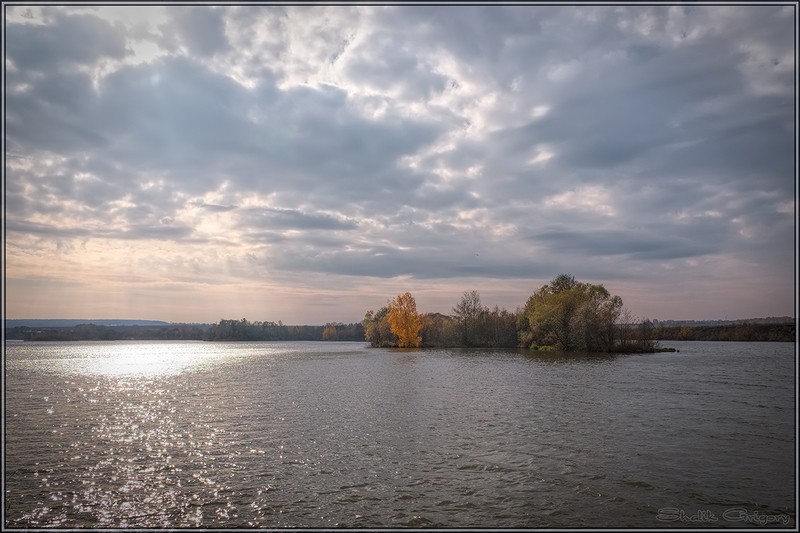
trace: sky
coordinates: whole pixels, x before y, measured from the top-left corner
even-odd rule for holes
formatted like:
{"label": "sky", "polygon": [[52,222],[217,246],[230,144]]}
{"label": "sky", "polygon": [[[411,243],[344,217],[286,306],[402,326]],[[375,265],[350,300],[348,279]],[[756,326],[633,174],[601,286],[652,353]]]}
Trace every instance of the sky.
{"label": "sky", "polygon": [[355,322],[399,293],[412,292],[420,312],[449,312],[465,291],[478,290],[483,304],[514,309],[560,272],[607,287],[638,318],[685,320],[796,316],[796,151],[796,5],[511,5],[495,6],[347,5],[45,6],[5,4],[4,268],[6,318],[133,318],[195,323],[241,318],[299,324]]}

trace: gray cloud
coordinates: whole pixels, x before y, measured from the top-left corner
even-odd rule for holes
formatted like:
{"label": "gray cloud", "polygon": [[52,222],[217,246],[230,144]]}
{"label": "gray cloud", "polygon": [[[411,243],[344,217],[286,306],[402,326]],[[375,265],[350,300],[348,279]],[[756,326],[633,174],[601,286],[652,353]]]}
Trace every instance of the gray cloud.
{"label": "gray cloud", "polygon": [[225,205],[209,204],[200,202],[196,202],[195,204],[205,209],[209,210],[213,212],[225,212],[233,210],[238,207],[234,205]]}
{"label": "gray cloud", "polygon": [[98,17],[91,15],[70,15],[55,11],[49,24],[44,27],[34,24],[7,23],[5,29],[7,40],[6,56],[11,59],[15,68],[29,75],[47,73],[57,70],[66,70],[79,66],[93,64],[102,58],[112,58],[121,59],[129,53],[125,43],[125,35],[120,25],[114,25]]}
{"label": "gray cloud", "polygon": [[174,21],[173,25],[178,29],[180,35],[189,48],[191,53],[206,57],[223,51],[229,46],[225,33],[225,24],[221,10],[211,7],[187,6],[173,6],[170,11]]}
{"label": "gray cloud", "polygon": [[661,235],[656,232],[613,230],[594,230],[588,229],[578,232],[567,229],[543,231],[531,237],[538,242],[546,242],[555,250],[564,250],[590,256],[603,256],[626,255],[632,259],[657,260],[685,258],[715,253],[720,249],[720,244],[706,238],[693,240],[686,237],[674,235]]}
{"label": "gray cloud", "polygon": [[250,208],[241,219],[242,225],[247,227],[287,229],[312,229],[349,230],[357,227],[357,222],[348,219],[342,220],[323,214],[309,214],[290,209],[264,208]]}
{"label": "gray cloud", "polygon": [[178,226],[134,224],[122,230],[110,228],[61,227],[53,225],[22,221],[9,221],[7,228],[10,232],[23,233],[60,238],[64,237],[87,238],[85,237],[120,239],[127,240],[151,239],[164,240],[182,240],[190,237],[192,232],[191,228]]}
{"label": "gray cloud", "polygon": [[481,259],[480,255],[457,249],[455,255],[449,250],[440,250],[432,248],[424,248],[411,251],[382,246],[377,246],[366,250],[346,251],[339,250],[319,251],[290,250],[275,259],[272,264],[280,268],[301,272],[326,273],[353,276],[364,276],[382,278],[391,278],[399,276],[411,276],[421,279],[436,279],[466,277],[486,277],[504,279],[537,276],[548,276],[554,266],[547,261],[544,267],[539,261],[521,261],[517,259],[513,261],[497,256],[493,258]]}

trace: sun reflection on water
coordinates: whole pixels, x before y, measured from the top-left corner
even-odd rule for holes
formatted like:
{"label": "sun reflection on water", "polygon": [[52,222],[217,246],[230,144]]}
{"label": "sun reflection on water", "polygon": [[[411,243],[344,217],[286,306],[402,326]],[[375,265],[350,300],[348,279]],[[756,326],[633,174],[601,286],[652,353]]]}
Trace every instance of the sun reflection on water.
{"label": "sun reflection on water", "polygon": [[220,354],[211,350],[203,349],[203,345],[197,344],[197,350],[186,351],[185,346],[161,343],[153,344],[138,344],[115,346],[114,350],[102,357],[85,359],[89,368],[84,368],[84,372],[108,376],[131,376],[152,377],[166,375],[174,375],[194,366],[204,366],[219,358]]}
{"label": "sun reflection on water", "polygon": [[[136,341],[122,342],[116,341],[108,342],[79,342],[62,346],[55,350],[38,343],[30,343],[16,348],[16,356],[10,361],[11,365],[48,373],[90,375],[112,377],[154,377],[175,375],[188,370],[198,370],[237,356],[237,351],[202,342],[191,343],[183,342]],[[241,350],[241,355],[245,355],[245,351]]]}
{"label": "sun reflection on water", "polygon": [[[249,417],[238,396],[215,384],[220,365],[249,366],[255,358],[265,367],[280,348],[266,344],[185,342],[101,341],[63,344],[39,342],[15,346],[6,360],[18,386],[12,403],[19,409],[27,405],[26,417],[10,414],[16,423],[9,446],[17,461],[29,465],[28,470],[16,468],[14,482],[20,489],[15,524],[27,527],[49,526],[142,527],[198,527],[206,525],[238,524],[240,510],[247,507],[251,525],[262,525],[257,518],[267,504],[244,466],[269,453],[257,443],[242,444]],[[31,501],[26,494],[41,493],[41,501]]]}

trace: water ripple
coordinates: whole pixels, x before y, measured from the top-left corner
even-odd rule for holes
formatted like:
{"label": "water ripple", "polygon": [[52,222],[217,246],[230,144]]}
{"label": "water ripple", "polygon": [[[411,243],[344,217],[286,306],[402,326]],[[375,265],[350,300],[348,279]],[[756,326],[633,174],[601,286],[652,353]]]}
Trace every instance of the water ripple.
{"label": "water ripple", "polygon": [[[6,379],[6,527],[115,528],[411,527],[518,527],[665,526],[656,519],[659,508],[710,509],[719,514],[731,507],[794,518],[793,354],[774,345],[737,345],[685,343],[679,355],[563,360],[502,351],[434,351],[411,354],[347,343],[225,343],[76,343],[68,345],[33,343],[8,349]],[[143,349],[141,360],[116,364],[135,355]]]}

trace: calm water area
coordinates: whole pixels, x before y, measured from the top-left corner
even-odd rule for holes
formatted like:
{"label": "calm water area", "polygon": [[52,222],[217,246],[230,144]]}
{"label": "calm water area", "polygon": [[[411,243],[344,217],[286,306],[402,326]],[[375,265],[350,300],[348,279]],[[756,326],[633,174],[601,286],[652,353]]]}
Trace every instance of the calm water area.
{"label": "calm water area", "polygon": [[663,342],[681,352],[638,355],[601,356],[495,350],[397,350],[368,348],[364,343],[304,342],[285,343],[121,342],[7,343],[5,347],[5,527],[156,527],[246,528],[251,527],[480,527],[794,527],[796,522],[795,408],[796,344],[790,343]]}

